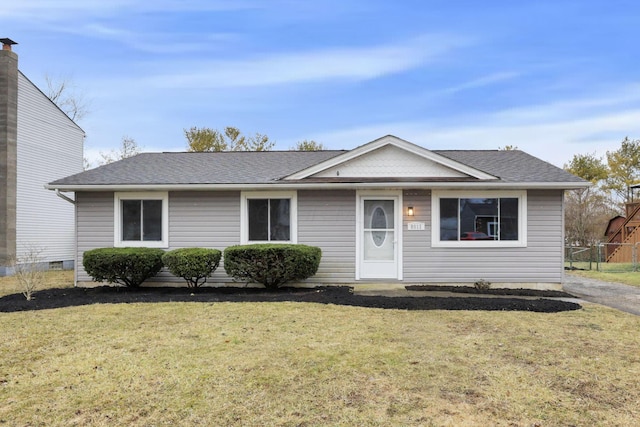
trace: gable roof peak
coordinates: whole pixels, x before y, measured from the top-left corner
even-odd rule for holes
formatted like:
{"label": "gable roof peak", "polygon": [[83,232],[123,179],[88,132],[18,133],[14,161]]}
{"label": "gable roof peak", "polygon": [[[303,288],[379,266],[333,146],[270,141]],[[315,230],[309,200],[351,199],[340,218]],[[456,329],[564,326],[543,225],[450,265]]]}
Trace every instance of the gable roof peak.
{"label": "gable roof peak", "polygon": [[358,158],[363,158],[371,153],[384,147],[392,146],[397,148],[418,158],[430,161],[443,167],[472,178],[487,180],[494,180],[499,178],[485,172],[437,153],[398,137],[394,135],[389,134],[352,149],[342,154],[297,172],[288,176],[283,177],[284,180],[297,180],[311,177],[311,176],[346,163]]}

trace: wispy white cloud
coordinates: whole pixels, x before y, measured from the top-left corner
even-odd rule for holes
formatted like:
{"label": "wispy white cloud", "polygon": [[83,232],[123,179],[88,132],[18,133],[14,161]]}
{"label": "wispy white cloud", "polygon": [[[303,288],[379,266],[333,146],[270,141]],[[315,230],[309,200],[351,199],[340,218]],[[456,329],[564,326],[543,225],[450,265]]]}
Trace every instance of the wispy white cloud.
{"label": "wispy white cloud", "polygon": [[583,95],[570,99],[551,101],[541,105],[526,106],[508,109],[498,113],[498,117],[502,120],[537,121],[558,119],[562,117],[566,118],[579,117],[592,114],[596,112],[611,108],[619,110],[625,107],[632,107],[637,106],[640,101],[640,83],[629,84],[619,87],[600,89],[591,88],[592,93]]}
{"label": "wispy white cloud", "polygon": [[81,1],[73,0],[20,0],[20,1],[0,3],[0,17],[25,18],[47,21],[63,20],[67,21],[76,19],[80,17],[102,17],[121,14],[161,12],[210,11],[238,10],[264,7],[264,3],[256,0],[166,0],[145,1],[131,0],[85,0]]}
{"label": "wispy white cloud", "polygon": [[100,39],[115,42],[119,45],[125,46],[135,51],[150,53],[180,52],[182,54],[192,52],[200,52],[210,50],[216,45],[222,46],[238,39],[237,35],[230,33],[203,33],[196,35],[189,34],[171,35],[161,32],[146,30],[133,30],[103,23],[92,22],[81,25],[58,27],[56,31],[82,37]]}
{"label": "wispy white cloud", "polygon": [[489,118],[486,124],[475,123],[466,127],[458,128],[448,128],[427,130],[422,134],[424,141],[431,141],[445,148],[456,148],[460,147],[493,149],[506,145],[515,145],[528,152],[560,166],[568,161],[574,154],[595,152],[602,156],[607,150],[614,149],[629,132],[640,133],[640,108],[622,111],[588,115],[581,118],[533,123],[519,122],[503,122]]}
{"label": "wispy white cloud", "polygon": [[608,97],[602,98],[573,100],[525,107],[514,110],[505,110],[479,115],[455,116],[455,125],[449,120],[410,121],[387,123],[379,123],[312,135],[313,139],[323,142],[331,148],[350,148],[389,133],[394,134],[430,149],[495,149],[507,145],[512,145],[559,166],[569,161],[575,154],[592,153],[602,156],[608,151],[618,148],[621,140],[626,136],[640,135],[640,106],[638,102],[630,106],[629,101],[640,101],[636,85],[620,91],[628,94],[615,101],[617,92]]}
{"label": "wispy white cloud", "polygon": [[203,31],[201,26],[195,25],[192,32],[188,26],[178,31],[171,31],[168,21],[182,27],[188,13],[202,20],[206,16],[211,23],[221,19],[230,19],[228,14],[219,16],[218,12],[233,12],[240,21],[247,19],[257,19],[261,22],[298,22],[304,17],[309,20],[318,19],[321,15],[347,13],[356,7],[356,0],[348,7],[334,7],[344,3],[339,0],[327,0],[321,4],[283,0],[160,0],[150,1],[128,0],[23,0],[14,2],[0,2],[0,19],[10,19],[13,24],[21,23],[40,32],[70,34],[86,39],[111,40],[131,49],[148,53],[163,53],[170,51],[185,53],[215,50],[240,38],[239,33],[248,30],[238,28],[238,33],[227,31],[217,31],[215,26],[208,27]]}
{"label": "wispy white cloud", "polygon": [[500,83],[520,77],[522,74],[518,72],[499,72],[484,76],[450,87],[444,89],[440,92],[447,95],[464,91],[466,90],[478,88]]}
{"label": "wispy white cloud", "polygon": [[433,61],[458,48],[470,44],[471,40],[451,35],[433,35],[420,37],[403,42],[376,46],[328,49],[313,51],[286,53],[279,53],[242,60],[224,61],[205,61],[183,64],[181,69],[169,73],[146,77],[144,83],[163,88],[197,88],[201,89],[264,86],[319,81],[336,79],[357,80],[367,80],[416,68]]}
{"label": "wispy white cloud", "polygon": [[[0,18],[10,19],[14,23],[23,21],[30,26],[37,24],[38,31],[62,34],[69,34],[85,39],[109,40],[136,51],[151,53],[158,53],[170,51],[185,53],[206,50],[216,46],[221,46],[236,38],[235,34],[224,32],[199,32],[195,34],[188,32],[172,33],[160,28],[148,17],[158,13],[169,17],[178,12],[194,12],[203,13],[252,9],[264,9],[265,3],[252,0],[203,0],[175,1],[161,0],[149,2],[142,2],[135,0],[85,0],[81,1],[69,0],[22,0],[18,2],[0,2]],[[135,20],[136,24],[131,26],[130,20]]]}

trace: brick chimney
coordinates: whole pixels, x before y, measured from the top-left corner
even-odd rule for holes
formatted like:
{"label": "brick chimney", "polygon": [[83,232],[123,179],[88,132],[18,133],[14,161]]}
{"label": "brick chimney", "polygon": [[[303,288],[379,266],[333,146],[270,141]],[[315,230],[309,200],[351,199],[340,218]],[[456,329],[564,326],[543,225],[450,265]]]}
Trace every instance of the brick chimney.
{"label": "brick chimney", "polygon": [[15,42],[7,38],[0,38],[2,45],[0,52],[0,275],[6,274],[6,268],[16,253],[16,202],[17,180],[17,119],[18,81],[18,55],[11,50]]}

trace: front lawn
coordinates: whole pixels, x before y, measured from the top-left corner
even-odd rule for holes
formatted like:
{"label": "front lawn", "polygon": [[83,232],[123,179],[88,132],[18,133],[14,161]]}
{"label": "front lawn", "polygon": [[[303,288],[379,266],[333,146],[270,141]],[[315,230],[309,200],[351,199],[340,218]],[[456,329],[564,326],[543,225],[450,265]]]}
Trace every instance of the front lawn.
{"label": "front lawn", "polygon": [[568,274],[572,274],[583,277],[610,282],[614,282],[640,287],[640,272],[610,272],[606,271],[584,270],[574,270],[566,273]]}
{"label": "front lawn", "polygon": [[[70,270],[64,270],[58,271],[52,270],[44,273],[43,279],[43,283],[36,288],[36,294],[38,289],[66,288],[73,287],[74,273]],[[7,276],[5,277],[0,277],[0,297],[11,294],[21,293],[21,289],[15,276]]]}
{"label": "front lawn", "polygon": [[0,424],[42,426],[126,425],[135,426],[166,425],[381,425],[497,425],[512,426],[551,425],[638,425],[640,421],[640,334],[640,317],[588,304],[581,310],[558,313],[394,310],[294,302],[243,303],[219,302],[169,302],[161,303],[103,304],[0,314]]}

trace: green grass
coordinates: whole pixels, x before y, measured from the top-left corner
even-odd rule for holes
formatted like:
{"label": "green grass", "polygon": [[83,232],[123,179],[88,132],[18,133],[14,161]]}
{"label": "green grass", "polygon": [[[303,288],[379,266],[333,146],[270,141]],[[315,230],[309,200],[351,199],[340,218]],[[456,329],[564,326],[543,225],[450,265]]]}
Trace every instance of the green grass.
{"label": "green grass", "polygon": [[616,272],[606,271],[584,270],[586,271],[576,270],[567,273],[585,277],[600,280],[625,284],[633,286],[640,287],[640,272]]}
{"label": "green grass", "polygon": [[609,263],[603,262],[599,263],[586,261],[574,261],[573,263],[565,262],[565,267],[573,267],[579,269],[586,270],[590,270],[615,273],[622,272],[634,272],[635,267],[636,272],[640,271],[640,267],[637,263],[635,266],[631,263]]}
{"label": "green grass", "polygon": [[[574,262],[570,265],[581,270],[572,270],[570,274],[611,282],[615,282],[640,287],[640,272],[633,269],[640,270],[640,267],[631,263],[598,263],[600,264],[585,262]],[[569,262],[565,262],[565,266],[569,266]]]}
{"label": "green grass", "polygon": [[[39,289],[73,287],[73,271],[67,270],[63,271],[48,271],[44,273],[44,279],[42,284],[38,286]],[[21,290],[15,276],[10,277],[0,277],[0,297],[10,294],[21,293]]]}
{"label": "green grass", "polygon": [[0,314],[0,424],[39,426],[89,426],[236,425],[292,426],[331,425],[486,425],[507,426],[552,425],[638,425],[640,421],[640,334],[640,317],[588,304],[583,310],[552,314],[518,312],[408,311],[285,302],[281,303],[182,303],[97,305],[50,310]]}

